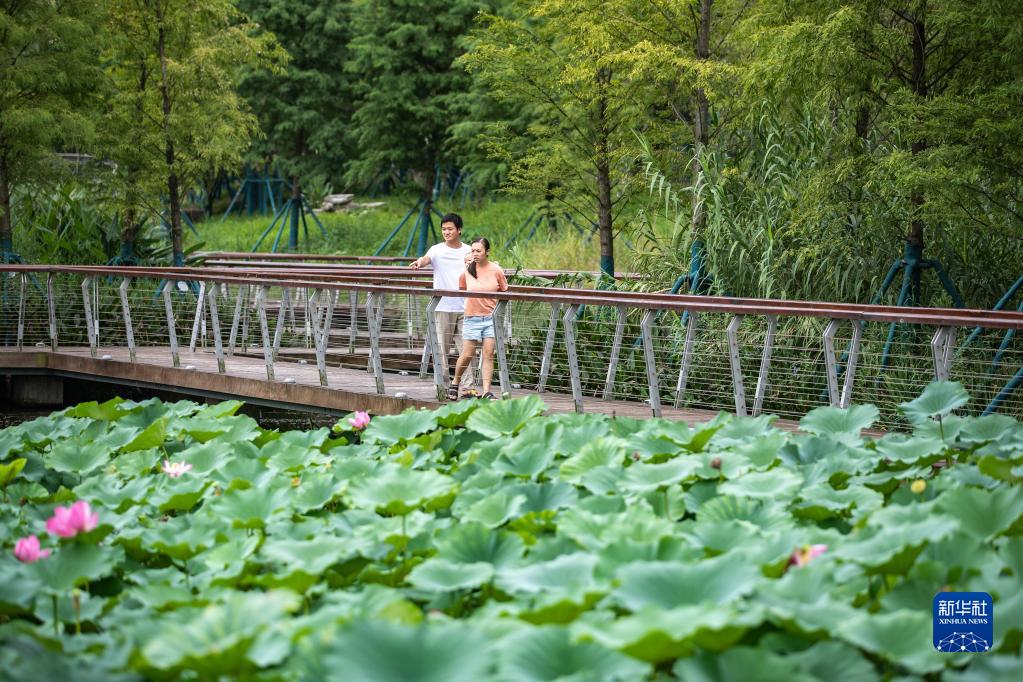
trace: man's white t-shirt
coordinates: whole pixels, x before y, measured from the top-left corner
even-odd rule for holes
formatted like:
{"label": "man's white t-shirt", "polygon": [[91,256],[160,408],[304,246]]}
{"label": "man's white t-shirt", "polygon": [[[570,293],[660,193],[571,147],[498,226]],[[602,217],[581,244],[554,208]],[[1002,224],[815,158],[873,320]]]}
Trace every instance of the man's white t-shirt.
{"label": "man's white t-shirt", "polygon": [[[471,252],[471,247],[463,242],[461,247],[454,249],[442,242],[434,245],[427,252],[433,272],[433,285],[434,289],[459,290],[459,277],[465,269],[465,256]],[[446,312],[464,312],[464,298],[458,297],[442,297],[436,310]]]}

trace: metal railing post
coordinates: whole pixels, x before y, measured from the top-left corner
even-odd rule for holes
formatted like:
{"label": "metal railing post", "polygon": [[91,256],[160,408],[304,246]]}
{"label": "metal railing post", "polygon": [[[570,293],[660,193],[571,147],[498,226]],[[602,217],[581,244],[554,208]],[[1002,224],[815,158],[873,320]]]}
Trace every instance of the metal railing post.
{"label": "metal railing post", "polygon": [[357,337],[358,295],[358,291],[350,291],[349,294],[349,345],[348,354],[354,354],[356,345]]}
{"label": "metal railing post", "polygon": [[[321,386],[328,387],[328,380],[326,368],[326,353],[329,341],[329,335],[334,306],[334,298],[331,291],[320,289],[314,294],[320,297],[319,307],[323,309],[323,316],[318,311],[313,321],[313,328],[319,378]],[[321,303],[325,291],[327,295],[327,304]]]}
{"label": "metal railing post", "polygon": [[727,335],[729,350],[729,357],[733,383],[733,389],[737,416],[747,416],[747,411],[743,377],[741,367],[737,334],[738,329],[743,319],[744,315],[734,315],[727,328]]}
{"label": "metal railing post", "polygon": [[495,341],[498,363],[499,361],[499,379],[502,393],[510,393],[511,389],[511,385],[507,360],[507,342],[506,338],[507,330],[505,326],[505,316],[509,315],[507,300],[498,300],[493,314],[494,318]]}
{"label": "metal railing post", "polygon": [[47,293],[49,327],[49,334],[51,349],[53,352],[57,352],[58,346],[55,299],[53,281],[54,277],[54,273],[47,273],[47,281],[46,283]]}
{"label": "metal railing post", "polygon": [[627,312],[625,307],[621,306],[615,306],[616,320],[616,324],[615,329],[606,377],[604,390],[602,396],[603,401],[610,400],[613,396],[613,389],[622,342],[623,338]]}
{"label": "metal railing post", "polygon": [[644,354],[648,384],[649,398],[649,405],[654,417],[661,417],[661,408],[657,370],[653,342],[653,331],[652,324],[656,314],[654,309],[646,309],[643,314],[641,325]]}
{"label": "metal railing post", "polygon": [[957,328],[953,326],[940,326],[935,332],[930,343],[931,347],[935,379],[941,381],[945,381],[949,379]]}
{"label": "metal railing post", "polygon": [[196,309],[192,329],[189,347],[191,352],[195,353],[200,329],[200,322],[202,322],[204,328],[205,318],[205,303],[206,285],[205,281],[201,281],[196,304]]}
{"label": "metal railing post", "polygon": [[697,322],[697,313],[692,311],[688,311],[688,317],[686,325],[686,333],[684,343],[682,359],[675,391],[674,407],[678,408],[681,404],[685,392],[692,360]]}
{"label": "metal railing post", "polygon": [[558,320],[561,309],[561,303],[555,302],[551,302],[551,313],[541,361],[540,375],[538,379],[537,392],[542,394],[546,389],[546,384],[549,376],[552,360],[553,348],[555,343]]}
{"label": "metal railing post", "polygon": [[270,335],[265,303],[269,288],[265,285],[260,285],[257,289],[255,298],[260,327],[264,358],[266,367],[267,377],[269,381],[274,381],[274,357]]}
{"label": "metal railing post", "polygon": [[279,351],[283,336],[287,310],[290,305],[290,291],[286,288],[282,288],[281,300],[275,329],[273,339],[273,354],[275,360],[279,359]]}
{"label": "metal railing post", "polygon": [[95,280],[91,277],[84,277],[81,286],[83,298],[85,316],[87,332],[90,346],[90,354],[93,358],[97,357],[97,353],[98,341],[96,333],[96,328],[93,321],[93,317],[92,304],[90,294],[90,285],[95,286]]}
{"label": "metal railing post", "polygon": [[834,343],[834,337],[836,333],[839,322],[837,319],[830,319],[822,335],[825,359],[827,388],[829,397],[829,404],[834,407],[840,407],[840,396],[838,387],[837,370],[837,364],[835,356]]}
{"label": "metal railing post", "polygon": [[247,299],[248,291],[248,285],[239,285],[236,296],[236,302],[229,336],[227,353],[234,356],[234,354],[243,306],[243,301]]}
{"label": "metal railing post", "polygon": [[125,277],[118,289],[121,302],[125,327],[126,339],[129,351],[129,356],[132,363],[136,363],[136,354],[135,341],[127,292],[132,278]]}
{"label": "metal railing post", "polygon": [[173,309],[172,296],[172,288],[171,283],[169,280],[163,288],[162,294],[164,301],[168,331],[168,337],[172,361],[172,365],[175,369],[180,367],[180,357],[178,347],[178,342],[176,332],[176,322]]}
{"label": "metal railing post", "polygon": [[574,405],[576,413],[584,413],[584,406],[576,344],[575,317],[579,307],[579,304],[569,304],[566,308],[562,318],[564,329],[569,370]]}
{"label": "metal railing post", "polygon": [[777,325],[777,315],[767,315],[767,329],[762,354],[760,370],[756,386],[752,416],[757,416],[761,414],[768,381],[768,377]]}
{"label": "metal railing post", "polygon": [[222,374],[226,374],[226,367],[220,329],[218,309],[216,301],[218,293],[218,289],[216,285],[212,283],[208,290],[208,299],[212,332],[214,339],[214,348],[217,361],[218,373]]}
{"label": "metal railing post", "polygon": [[850,404],[856,368],[863,331],[863,323],[859,320],[853,320],[853,337],[849,348],[844,380],[839,407],[844,408],[848,408]]}
{"label": "metal railing post", "polygon": [[[436,309],[441,301],[441,297],[433,296],[426,308],[426,316],[427,320],[426,325],[427,343],[424,349],[424,364],[427,357],[428,349],[437,348],[439,343],[435,321],[435,315]],[[433,353],[435,357],[433,365],[434,367],[434,382],[438,401],[444,400],[447,380],[445,369],[442,365],[436,358],[436,353]]]}
{"label": "metal railing post", "polygon": [[26,296],[26,289],[27,277],[26,273],[20,273],[20,283],[17,331],[17,347],[19,351],[23,350],[25,322]]}
{"label": "metal railing post", "polygon": [[377,303],[376,298],[380,295],[375,292],[370,292],[367,296],[367,316],[370,338],[370,353],[369,364],[375,380],[377,394],[384,394],[385,390],[383,378],[380,343],[381,317],[381,311],[377,309]]}

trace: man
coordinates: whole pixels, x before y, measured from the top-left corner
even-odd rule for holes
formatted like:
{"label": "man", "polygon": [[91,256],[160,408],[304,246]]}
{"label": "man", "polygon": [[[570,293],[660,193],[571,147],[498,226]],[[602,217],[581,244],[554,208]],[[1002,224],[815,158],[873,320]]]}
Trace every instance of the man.
{"label": "man", "polygon": [[[433,265],[433,289],[458,290],[460,276],[473,258],[470,246],[461,242],[462,218],[458,214],[450,213],[441,218],[441,230],[444,242],[431,247],[425,255],[410,263],[410,268],[417,269]],[[464,297],[442,297],[435,313],[436,328],[440,349],[435,355],[435,363],[438,359],[446,387],[450,380],[448,358],[451,347],[455,348],[456,357],[462,353],[462,330],[464,310]],[[474,368],[470,367],[461,378],[462,393],[468,393],[473,384]]]}

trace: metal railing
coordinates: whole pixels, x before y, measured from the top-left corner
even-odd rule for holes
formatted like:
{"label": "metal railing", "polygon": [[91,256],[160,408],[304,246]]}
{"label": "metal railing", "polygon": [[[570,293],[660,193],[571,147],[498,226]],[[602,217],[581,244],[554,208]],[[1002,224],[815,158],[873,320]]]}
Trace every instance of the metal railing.
{"label": "metal railing", "polygon": [[[962,381],[973,398],[963,411],[1023,415],[1023,391],[1017,390],[1023,374],[1023,350],[1008,334],[1023,327],[1022,313],[950,309],[929,309],[514,286],[498,295],[495,382],[505,391],[563,392],[579,412],[595,401],[622,400],[645,403],[653,416],[669,408],[725,410],[751,415],[769,412],[796,419],[815,406],[872,402],[880,408],[884,427],[899,427],[897,404],[915,397],[934,377]],[[267,380],[278,380],[281,363],[316,363],[320,385],[330,387],[329,366],[364,367],[371,378],[371,390],[383,394],[397,372],[431,379],[439,400],[448,381],[435,361],[434,311],[441,296],[475,296],[466,292],[435,291],[426,275],[403,269],[361,267],[333,273],[316,268],[144,268],[1,266],[0,349],[87,347],[94,357],[112,348],[127,349],[129,362],[165,362],[180,368],[183,354],[212,353],[221,375],[240,369],[234,357],[261,357]],[[889,345],[888,332],[893,323],[897,332]],[[140,348],[155,351],[140,358]]]}

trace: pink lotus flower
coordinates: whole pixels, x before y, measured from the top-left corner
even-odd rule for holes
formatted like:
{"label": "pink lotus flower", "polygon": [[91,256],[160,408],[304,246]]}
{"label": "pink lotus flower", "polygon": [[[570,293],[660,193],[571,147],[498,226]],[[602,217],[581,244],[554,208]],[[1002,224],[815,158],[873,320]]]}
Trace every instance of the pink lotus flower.
{"label": "pink lotus flower", "polygon": [[173,478],[177,478],[192,469],[192,465],[184,462],[178,462],[172,463],[165,459],[162,466],[162,471],[169,476]]}
{"label": "pink lotus flower", "polygon": [[356,431],[360,431],[364,429],[369,425],[371,418],[367,412],[363,411],[356,411],[348,421]]}
{"label": "pink lotus flower", "polygon": [[53,515],[46,523],[47,532],[66,538],[72,538],[80,532],[87,532],[93,530],[98,524],[98,513],[93,513],[87,501],[79,500],[69,507],[56,507]]}
{"label": "pink lotus flower", "polygon": [[40,550],[40,543],[36,535],[31,535],[17,541],[14,549],[14,553],[17,559],[24,563],[32,563],[38,560],[48,557],[51,553],[51,549]]}
{"label": "pink lotus flower", "polygon": [[810,561],[823,554],[827,549],[827,545],[823,544],[816,544],[812,545],[805,545],[794,551],[790,559],[789,564],[801,567],[807,565]]}

